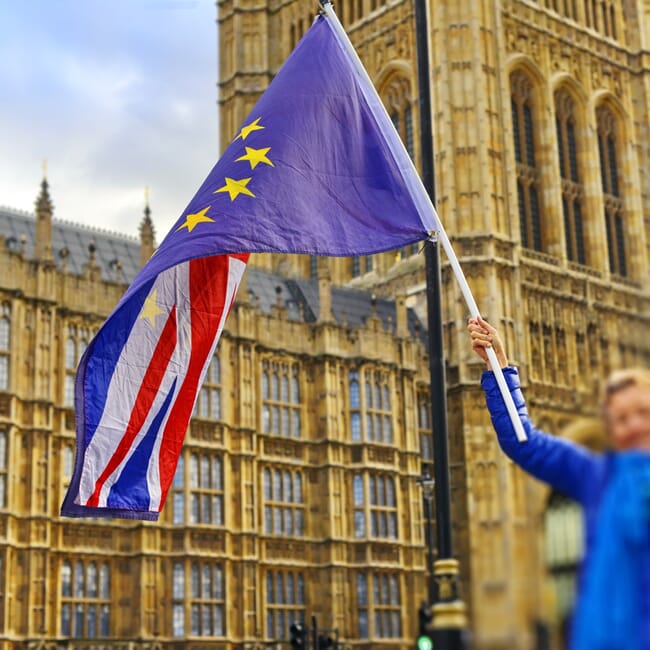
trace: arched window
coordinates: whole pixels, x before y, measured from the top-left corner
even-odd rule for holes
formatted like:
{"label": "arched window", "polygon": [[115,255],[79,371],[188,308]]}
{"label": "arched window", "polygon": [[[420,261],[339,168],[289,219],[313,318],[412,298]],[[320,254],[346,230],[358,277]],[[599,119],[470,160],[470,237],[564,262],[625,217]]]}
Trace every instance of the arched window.
{"label": "arched window", "polygon": [[[407,151],[413,160],[415,155],[413,125],[413,104],[410,81],[403,75],[394,73],[381,90],[381,96],[392,121]],[[399,257],[403,259],[418,252],[418,244],[400,249]],[[366,272],[372,269],[366,267]]]}
{"label": "arched window", "polygon": [[174,637],[184,636],[185,632],[185,578],[184,567],[182,563],[178,562],[174,564],[173,573],[172,596],[172,633]]}
{"label": "arched window", "polygon": [[219,353],[215,352],[210,364],[203,384],[198,394],[194,410],[194,416],[207,419],[221,419],[222,415],[221,392],[221,371]]}
{"label": "arched window", "polygon": [[190,635],[195,636],[223,636],[225,632],[224,625],[224,599],[223,570],[221,565],[207,562],[200,563],[195,562],[191,565],[190,594]]}
{"label": "arched window", "polygon": [[350,405],[350,424],[351,440],[356,441],[363,440],[388,444],[392,444],[393,437],[390,380],[390,376],[386,373],[379,370],[367,369],[363,371],[363,403],[361,399],[361,386],[359,380],[359,372],[356,368],[349,372],[348,381]]}
{"label": "arched window", "polygon": [[597,127],[602,188],[604,201],[604,212],[607,240],[610,272],[622,276],[627,276],[625,226],[623,216],[623,202],[620,194],[616,129],[616,122],[613,114],[606,106],[600,106],[597,111]]}
{"label": "arched window", "polygon": [[188,494],[189,508],[189,524],[209,524],[213,526],[224,526],[224,499],[223,460],[219,455],[205,454],[200,456],[196,453],[192,453],[189,458],[189,490]]}
{"label": "arched window", "polygon": [[262,432],[297,438],[301,436],[302,425],[299,380],[299,365],[264,360],[262,366],[262,383],[261,387],[262,399]]}
{"label": "arched window", "polygon": [[289,637],[289,628],[292,623],[305,621],[305,611],[304,576],[299,572],[277,570],[268,572],[266,576],[266,634],[268,638],[280,639]]}
{"label": "arched window", "polygon": [[540,172],[537,166],[534,132],[533,91],[530,79],[519,70],[510,75],[512,120],[513,126],[513,141],[517,173],[517,185],[521,243],[522,247],[539,251],[543,251],[543,242],[540,215]]}
{"label": "arched window", "polygon": [[0,306],[0,390],[8,390],[9,386],[10,348],[10,307],[8,303],[5,303]]}
{"label": "arched window", "polygon": [[4,430],[0,430],[0,509],[3,509],[7,507],[8,469],[8,433]]}
{"label": "arched window", "polygon": [[385,638],[398,638],[403,635],[400,612],[401,601],[399,579],[398,575],[394,573],[374,572],[370,573],[360,572],[357,575],[356,603],[359,639],[367,639],[372,637]]}
{"label": "arched window", "polygon": [[302,479],[300,472],[281,471],[277,469],[272,472],[266,468],[263,473],[264,515],[264,532],[271,535],[296,536],[304,536],[304,513],[305,505],[303,500]]}
{"label": "arched window", "polygon": [[356,538],[363,538],[367,536],[376,539],[396,539],[398,534],[396,490],[393,477],[387,475],[375,473],[358,473],[353,476],[353,502],[354,506],[353,523]]}
{"label": "arched window", "polygon": [[400,74],[394,74],[382,89],[381,96],[393,123],[412,159],[414,156],[414,142],[413,125],[411,84],[407,78]]}
{"label": "arched window", "polygon": [[110,632],[110,569],[108,563],[104,562],[99,565],[93,561],[85,563],[79,560],[74,563],[74,568],[70,560],[64,560],[61,565],[60,578],[61,609],[60,626],[60,634],[66,637],[85,638],[108,637]]}
{"label": "arched window", "polygon": [[91,333],[90,329],[82,325],[69,324],[67,328],[66,336],[64,346],[64,362],[65,370],[63,404],[68,407],[73,406],[74,401],[75,376],[78,365],[91,337]]}
{"label": "arched window", "polygon": [[562,187],[562,205],[564,219],[566,252],[568,260],[582,264],[586,264],[583,217],[584,209],[584,189],[581,181],[578,160],[576,105],[572,97],[564,90],[560,90],[555,94],[556,128],[559,156],[559,164]]}

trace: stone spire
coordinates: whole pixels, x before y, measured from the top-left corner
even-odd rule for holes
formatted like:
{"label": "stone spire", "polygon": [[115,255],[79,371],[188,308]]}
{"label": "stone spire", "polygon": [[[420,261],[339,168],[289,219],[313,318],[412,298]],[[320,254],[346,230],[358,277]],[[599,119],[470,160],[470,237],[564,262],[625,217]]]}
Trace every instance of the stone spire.
{"label": "stone spire", "polygon": [[46,178],[45,162],[43,168],[43,176],[40,193],[36,200],[35,205],[36,222],[35,231],[35,248],[34,255],[36,260],[48,261],[52,261],[52,225],[53,205],[49,193],[49,187]]}
{"label": "stone spire", "polygon": [[145,190],[145,201],[144,216],[139,226],[140,240],[140,253],[141,267],[145,264],[153,254],[155,247],[155,232],[151,216],[151,211],[149,205],[149,198],[148,187]]}

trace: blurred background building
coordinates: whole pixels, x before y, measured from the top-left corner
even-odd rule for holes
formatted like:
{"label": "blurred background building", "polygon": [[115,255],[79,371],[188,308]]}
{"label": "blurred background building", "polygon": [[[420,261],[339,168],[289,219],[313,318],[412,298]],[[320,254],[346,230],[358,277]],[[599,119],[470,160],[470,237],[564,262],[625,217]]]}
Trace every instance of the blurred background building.
{"label": "blurred background building", "polygon": [[[417,608],[427,592],[426,525],[418,478],[431,459],[423,258],[417,247],[361,258],[254,255],[195,409],[174,484],[159,523],[62,519],[57,515],[74,462],[73,380],[80,354],[155,246],[152,216],[146,206],[138,240],[59,221],[45,178],[33,214],[0,209],[0,647],[141,648],[242,648],[289,637],[290,623],[316,616],[320,626],[353,648],[410,648],[417,631]],[[520,367],[532,416],[541,427],[595,445],[603,443],[586,419],[597,414],[597,384],[610,369],[625,365],[650,365],[650,143],[650,1],[561,0],[431,1],[429,22],[438,208],[481,309],[503,331],[513,362]],[[559,648],[581,550],[579,519],[574,505],[524,476],[498,450],[478,386],[482,365],[471,353],[465,328],[467,312],[443,255],[442,282],[452,487],[453,532],[475,648]],[[305,0],[254,3],[218,1],[220,138],[227,143],[310,23],[316,7]],[[338,11],[414,160],[418,163],[418,115],[412,2],[408,1],[344,0]]]}

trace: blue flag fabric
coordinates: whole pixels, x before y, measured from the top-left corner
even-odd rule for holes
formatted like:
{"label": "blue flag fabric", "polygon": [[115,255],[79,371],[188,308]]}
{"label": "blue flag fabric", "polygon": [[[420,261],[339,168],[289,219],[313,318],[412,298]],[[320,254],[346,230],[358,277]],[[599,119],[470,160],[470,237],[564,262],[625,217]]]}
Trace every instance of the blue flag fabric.
{"label": "blue flag fabric", "polygon": [[434,214],[418,192],[414,168],[375,92],[356,67],[329,19],[319,17],[292,53],[166,238],[133,282],[83,354],[77,373],[75,387],[77,450],[74,473],[62,507],[63,516],[113,516],[155,520],[163,506],[172,481],[194,403],[232,305],[250,253],[266,251],[341,256],[372,254],[426,239],[434,228]]}
{"label": "blue flag fabric", "polygon": [[160,247],[147,272],[153,273],[185,259],[222,253],[253,252],[279,252],[337,256],[365,255],[393,249],[428,238],[434,228],[434,215],[425,208],[420,208],[405,179],[412,173],[408,161],[398,159],[406,151],[396,151],[390,139],[396,136],[387,114],[381,115],[371,104],[370,95],[328,19],[320,15],[290,55]]}

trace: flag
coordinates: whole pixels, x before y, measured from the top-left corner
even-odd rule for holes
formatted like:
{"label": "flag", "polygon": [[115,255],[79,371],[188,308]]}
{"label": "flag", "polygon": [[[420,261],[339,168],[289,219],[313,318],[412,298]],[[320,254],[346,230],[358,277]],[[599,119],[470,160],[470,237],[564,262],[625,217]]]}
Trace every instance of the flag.
{"label": "flag", "polygon": [[75,386],[77,452],[73,476],[61,510],[65,516],[113,516],[156,520],[169,490],[195,400],[239,285],[250,252],[278,252],[341,256],[365,255],[393,249],[427,238],[434,228],[433,215],[413,189],[413,167],[403,146],[395,146],[397,134],[374,89],[357,70],[329,18],[319,16],[287,60],[180,217],[99,330],[80,361]]}

